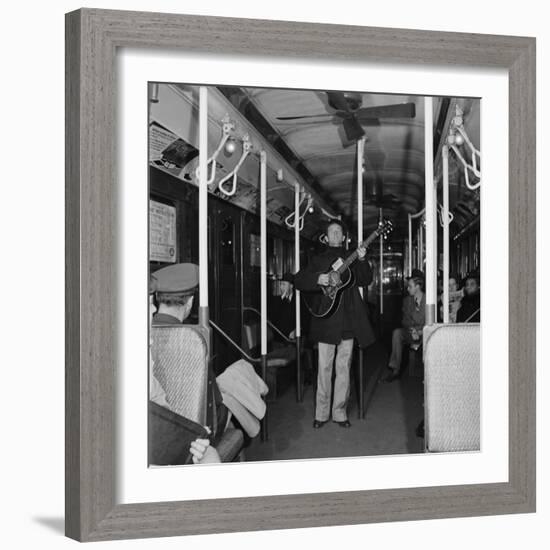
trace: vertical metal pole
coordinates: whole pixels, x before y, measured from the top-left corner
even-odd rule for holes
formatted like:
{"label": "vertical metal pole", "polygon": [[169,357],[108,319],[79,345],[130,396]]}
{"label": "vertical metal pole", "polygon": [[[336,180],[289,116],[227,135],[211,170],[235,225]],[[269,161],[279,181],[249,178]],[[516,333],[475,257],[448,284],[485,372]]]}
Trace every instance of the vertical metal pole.
{"label": "vertical metal pole", "polygon": [[[408,214],[409,245],[409,260],[408,264],[409,270],[408,276],[412,276],[412,265],[421,270],[423,266],[422,264],[423,232],[423,223],[422,219],[426,210],[424,209],[414,214]],[[412,219],[420,219],[416,231],[416,249],[414,249],[414,241],[412,229]]]}
{"label": "vertical metal pole", "polygon": [[245,288],[244,269],[245,259],[244,251],[246,215],[244,211],[242,211],[239,216],[239,254],[238,275],[237,273],[239,284],[239,312],[240,334],[240,343],[242,347],[246,347],[244,323],[245,294],[244,290]]}
{"label": "vertical metal pole", "polygon": [[424,144],[425,148],[425,207],[426,231],[426,324],[430,325],[434,323],[436,319],[435,313],[437,300],[436,271],[437,268],[435,255],[436,251],[437,221],[437,205],[434,199],[433,152],[433,101],[432,97],[425,97],[424,101],[425,115],[425,129],[424,136],[425,140]]}
{"label": "vertical metal pole", "polygon": [[[266,212],[267,186],[266,157],[266,152],[261,150],[260,157],[260,236],[261,240],[260,245],[261,258],[260,275],[260,305],[261,321],[260,325],[261,335],[261,354],[262,376],[265,382],[267,379],[267,235]],[[267,408],[262,422],[262,435],[264,441],[268,439],[268,413]]]}
{"label": "vertical metal pole", "polygon": [[420,218],[418,226],[416,232],[416,248],[415,265],[416,269],[420,269],[420,263],[419,259],[420,255],[420,229],[422,222],[422,218]]}
{"label": "vertical metal pole", "polygon": [[266,155],[265,151],[261,151],[260,156],[261,163],[260,178],[260,234],[261,240],[260,244],[261,250],[261,283],[260,287],[261,293],[261,355],[267,354],[267,235],[266,212],[267,179],[266,176]]}
{"label": "vertical metal pole", "polygon": [[208,295],[208,198],[207,175],[208,143],[208,91],[207,87],[201,85],[199,93],[199,210],[198,215],[199,226],[198,230],[199,234],[199,324],[205,328],[209,328]]}
{"label": "vertical metal pole", "polygon": [[[419,252],[419,232],[417,227],[416,234],[416,239],[415,241],[413,251],[414,249],[414,268],[418,268],[419,260],[418,262]],[[412,276],[412,271],[411,274]]]}
{"label": "vertical metal pole", "polygon": [[[379,287],[380,311],[381,317],[384,311],[383,296],[383,237],[384,236],[380,235],[379,240],[379,280],[380,278]],[[383,222],[383,211],[381,207],[379,210],[379,224],[381,225]]]}
{"label": "vertical metal pole", "polygon": [[433,245],[434,265],[433,273],[435,279],[434,284],[436,293],[435,304],[435,321],[433,322],[438,322],[438,318],[437,305],[439,300],[438,289],[439,264],[438,247],[438,234],[439,228],[438,205],[438,198],[437,191],[438,183],[436,179],[434,179],[433,186],[433,191],[434,209],[435,209]]}
{"label": "vertical metal pole", "polygon": [[419,232],[419,244],[418,267],[419,270],[423,271],[425,270],[424,261],[423,263],[424,257],[424,233],[425,223],[424,225],[425,218],[421,217],[420,219]]}
{"label": "vertical metal pole", "polygon": [[[301,312],[300,291],[295,289],[295,324],[296,346],[296,397],[298,402],[301,402],[303,397],[302,390],[301,353]],[[295,207],[295,214],[294,218],[295,222],[294,229],[295,251],[295,260],[294,264],[296,274],[300,269],[300,230],[298,221],[299,217],[300,193],[300,187],[297,181],[294,185],[295,197],[294,205]]]}
{"label": "vertical metal pole", "polygon": [[[357,240],[358,246],[363,240],[363,162],[365,138],[364,137],[357,141]],[[360,287],[361,298],[363,296],[363,287]]]}
{"label": "vertical metal pole", "polygon": [[412,273],[412,255],[413,248],[412,225],[412,218],[410,212],[408,215],[408,276],[410,277]]}
{"label": "vertical metal pole", "polygon": [[[358,245],[362,243],[363,239],[363,162],[365,138],[364,137],[357,141],[357,241]],[[364,366],[363,362],[364,358],[363,353],[363,349],[359,347],[358,361],[359,367],[359,397],[358,418],[364,418]],[[364,290],[362,286],[359,290],[362,299]]]}
{"label": "vertical metal pole", "polygon": [[448,148],[445,144],[442,148],[443,189],[443,209],[442,213],[443,219],[443,323],[449,323],[449,181]]}

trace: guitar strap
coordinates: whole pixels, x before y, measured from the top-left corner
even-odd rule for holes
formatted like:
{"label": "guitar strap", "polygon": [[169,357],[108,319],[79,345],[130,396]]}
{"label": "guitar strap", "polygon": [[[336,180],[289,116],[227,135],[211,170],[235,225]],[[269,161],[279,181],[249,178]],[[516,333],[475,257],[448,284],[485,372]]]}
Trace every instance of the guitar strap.
{"label": "guitar strap", "polygon": [[311,316],[312,314],[313,317],[320,318],[324,316],[318,314],[312,310],[308,303],[307,299],[303,298],[305,299],[303,301],[306,307]]}

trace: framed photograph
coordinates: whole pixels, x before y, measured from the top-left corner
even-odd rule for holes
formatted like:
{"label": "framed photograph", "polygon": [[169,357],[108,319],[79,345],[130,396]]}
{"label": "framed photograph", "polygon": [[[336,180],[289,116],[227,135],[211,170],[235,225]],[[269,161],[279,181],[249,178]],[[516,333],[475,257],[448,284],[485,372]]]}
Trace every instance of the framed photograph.
{"label": "framed photograph", "polygon": [[66,535],[79,541],[91,541],[535,512],[535,42],[533,38],[86,9],[66,15]]}

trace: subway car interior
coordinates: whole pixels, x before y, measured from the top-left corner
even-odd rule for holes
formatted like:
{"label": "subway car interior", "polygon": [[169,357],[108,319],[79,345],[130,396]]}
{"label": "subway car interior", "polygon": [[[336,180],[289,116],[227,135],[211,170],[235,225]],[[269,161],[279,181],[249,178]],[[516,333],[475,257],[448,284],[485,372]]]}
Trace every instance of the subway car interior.
{"label": "subway car interior", "polygon": [[[175,264],[197,265],[198,283],[190,308],[180,326],[191,332],[178,343],[159,326],[151,328],[155,375],[169,397],[182,403],[171,412],[211,426],[206,394],[217,383],[230,414],[223,417],[223,434],[214,441],[222,461],[258,461],[479,450],[480,212],[481,171],[479,98],[414,96],[379,93],[212,86],[178,83],[149,83],[149,272],[153,278]],[[347,308],[345,295],[353,286],[373,335],[365,346],[354,332],[346,388],[339,387],[337,368],[330,367],[328,395],[333,399],[332,418],[319,417],[320,361],[326,344],[313,333],[335,311]],[[341,234],[340,259],[327,266],[332,291],[307,288],[301,277]],[[404,322],[407,297],[424,319],[418,332]],[[248,373],[246,395],[235,398],[229,372]],[[470,284],[476,286],[477,307],[465,314]],[[335,417],[337,393],[344,391],[344,417]],[[258,393],[260,401],[248,405],[249,391]],[[354,319],[344,319],[346,339]],[[326,299],[331,308],[328,314],[318,305]],[[360,266],[369,277],[357,276]],[[328,235],[336,227],[337,237]]]}

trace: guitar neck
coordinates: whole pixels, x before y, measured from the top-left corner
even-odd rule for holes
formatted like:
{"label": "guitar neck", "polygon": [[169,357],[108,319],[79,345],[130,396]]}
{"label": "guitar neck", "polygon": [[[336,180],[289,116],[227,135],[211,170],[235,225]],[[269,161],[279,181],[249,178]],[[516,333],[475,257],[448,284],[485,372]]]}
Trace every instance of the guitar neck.
{"label": "guitar neck", "polygon": [[[347,257],[337,271],[341,274],[358,258],[358,250],[356,250]],[[360,244],[360,247],[367,248],[370,244],[377,236],[377,232],[373,232],[369,237]]]}

